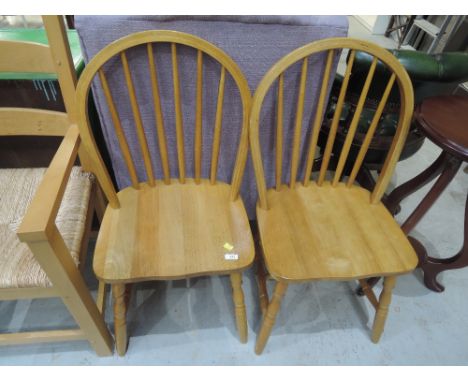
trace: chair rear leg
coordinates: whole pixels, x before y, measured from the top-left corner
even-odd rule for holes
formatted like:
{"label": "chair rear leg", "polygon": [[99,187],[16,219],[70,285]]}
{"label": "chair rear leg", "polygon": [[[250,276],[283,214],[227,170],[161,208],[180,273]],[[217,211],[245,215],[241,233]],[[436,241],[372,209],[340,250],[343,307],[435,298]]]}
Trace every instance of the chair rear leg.
{"label": "chair rear leg", "polygon": [[125,299],[126,295],[126,289],[125,284],[113,284],[112,289],[114,304],[114,322],[115,340],[117,352],[120,356],[124,356],[126,352],[128,342],[127,338],[126,315],[126,303]]}
{"label": "chair rear leg", "polygon": [[233,293],[233,297],[235,312],[237,328],[239,334],[240,342],[242,343],[246,343],[248,337],[247,326],[246,311],[244,299],[244,294],[242,288],[242,273],[232,273],[230,276]]}
{"label": "chair rear leg", "polygon": [[274,291],[272,299],[264,316],[260,330],[257,339],[255,349],[256,354],[259,355],[262,353],[270,335],[272,329],[275,323],[277,314],[280,308],[281,301],[287,289],[287,283],[281,282],[277,282]]}
{"label": "chair rear leg", "polygon": [[257,268],[256,272],[258,288],[259,295],[259,299],[261,311],[263,317],[265,315],[268,307],[268,293],[266,283],[266,274],[265,269],[260,256],[257,256],[256,261]]}
{"label": "chair rear leg", "polygon": [[372,333],[372,340],[375,344],[379,341],[384,329],[385,322],[388,314],[388,311],[391,300],[392,291],[396,283],[396,276],[388,276],[384,278],[383,289],[379,298],[379,304],[376,313],[373,326]]}

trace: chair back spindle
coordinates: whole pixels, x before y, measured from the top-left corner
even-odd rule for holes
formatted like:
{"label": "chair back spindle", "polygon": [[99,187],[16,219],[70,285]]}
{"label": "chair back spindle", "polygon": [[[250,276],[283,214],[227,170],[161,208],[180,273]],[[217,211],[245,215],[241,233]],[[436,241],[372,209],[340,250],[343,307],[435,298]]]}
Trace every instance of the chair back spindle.
{"label": "chair back spindle", "polygon": [[[265,180],[259,138],[260,115],[263,102],[273,83],[277,82],[276,135],[276,155],[274,167],[276,176],[274,189],[280,192],[282,188],[282,165],[284,158],[283,146],[285,117],[284,78],[286,71],[296,63],[302,63],[292,135],[292,145],[289,180],[289,189],[297,187],[298,168],[303,159],[305,164],[303,177],[301,186],[306,187],[313,183],[317,186],[329,185],[335,187],[342,183],[342,177],[349,176],[344,184],[347,188],[353,186],[374,136],[393,87],[398,86],[402,106],[400,110],[398,127],[381,173],[370,197],[370,202],[378,203],[387,186],[403,146],[410,125],[414,99],[411,82],[405,70],[391,53],[371,43],[347,38],[332,38],[306,45],[292,52],[279,61],[269,70],[260,83],[254,95],[250,117],[250,142],[259,195],[259,204],[261,208],[268,209],[267,196],[267,188]],[[380,101],[355,158],[350,154],[352,146],[355,145],[359,122],[376,69],[378,62],[383,63],[391,74]],[[363,51],[371,54],[373,58],[362,90],[356,105],[349,127],[342,126],[341,117],[355,57],[357,51]],[[321,84],[315,104],[315,116],[307,133],[308,143],[305,152],[301,154],[301,133],[304,109],[305,91],[308,86],[308,63],[314,62],[315,54],[321,54],[325,57]],[[334,113],[329,126],[323,123],[325,105],[333,76],[332,70],[342,49],[348,49],[350,53]],[[316,181],[312,170],[318,151],[319,141],[321,153],[321,162]],[[328,170],[335,170],[330,183],[326,182]],[[325,143],[319,140],[321,131],[328,133]],[[341,134],[342,146],[337,148],[336,134]],[[331,163],[337,167],[330,168]]]}
{"label": "chair back spindle", "polygon": [[335,52],[332,48],[328,53],[325,69],[315,116],[314,124],[312,128],[312,132],[309,145],[309,149],[307,159],[306,170],[305,170],[303,183],[305,187],[309,184],[312,168],[313,162],[315,155],[322,117],[323,117],[325,103],[328,89],[329,89],[330,75],[334,57]]}
{"label": "chair back spindle", "polygon": [[283,143],[283,122],[284,86],[284,78],[283,74],[280,74],[278,84],[277,109],[276,145],[276,189],[279,191],[282,183],[282,171]]}
{"label": "chair back spindle", "polygon": [[[172,31],[147,31],[133,34],[111,43],[94,57],[88,64],[82,74],[78,84],[77,97],[80,114],[79,126],[83,141],[94,160],[96,174],[110,202],[111,207],[118,208],[119,204],[116,191],[110,182],[100,154],[97,148],[87,115],[86,102],[93,79],[98,75],[124,160],[128,170],[132,186],[137,189],[142,186],[137,166],[141,162],[145,168],[147,186],[153,187],[161,185],[157,180],[156,161],[148,143],[153,141],[158,149],[162,175],[162,184],[171,185],[171,169],[178,169],[178,182],[183,184],[191,181],[187,175],[192,167],[187,168],[189,161],[186,152],[186,133],[191,129],[184,125],[183,108],[185,96],[193,96],[195,100],[193,135],[193,181],[197,184],[203,184],[203,149],[211,148],[209,167],[206,181],[213,186],[217,182],[223,125],[229,124],[223,118],[223,104],[232,98],[231,94],[226,95],[226,85],[228,78],[234,80],[242,106],[243,116],[237,153],[232,167],[231,192],[233,201],[237,198],[246,161],[248,148],[248,114],[251,98],[247,82],[235,62],[218,48],[204,40],[188,34]],[[131,70],[133,54],[128,52],[141,45],[145,46],[150,84],[155,125],[152,132],[143,122],[142,113],[147,111],[138,101],[139,93],[136,85],[142,83],[139,71]],[[121,65],[133,119],[134,130],[122,122],[111,93],[119,90],[110,89],[106,74],[106,68],[116,69],[116,65]],[[168,132],[170,128],[165,121],[167,103],[165,104],[162,91],[167,84],[160,81],[161,70],[168,70],[172,75],[172,111],[174,115],[175,144],[177,163],[170,163]],[[193,94],[187,94],[188,88],[179,60],[191,59],[184,49],[194,50],[195,66]],[[206,61],[220,67],[217,92],[204,92]],[[208,94],[213,94],[213,99],[216,103],[216,115],[210,127],[203,119],[204,103],[209,102],[203,98]],[[169,55],[170,65],[165,67],[156,62],[160,56],[168,52],[158,48],[164,46],[170,47]],[[128,140],[134,131],[136,134],[139,151],[130,145]],[[205,133],[213,140],[211,145],[203,145],[203,137]],[[157,142],[149,139],[150,134],[154,135]],[[179,49],[180,45],[184,47],[183,54]],[[121,58],[116,63],[114,57]],[[112,74],[115,78],[119,71]]]}
{"label": "chair back spindle", "polygon": [[290,179],[289,183],[291,189],[295,185],[297,174],[299,158],[300,143],[302,124],[303,116],[304,102],[306,87],[306,83],[308,67],[308,59],[307,57],[303,59],[302,68],[298,93],[297,107],[296,111],[294,132],[292,148],[291,160]]}
{"label": "chair back spindle", "polygon": [[339,121],[343,108],[346,93],[354,61],[356,51],[352,49],[346,70],[343,82],[341,87],[336,106],[335,111],[331,124],[327,141],[324,153],[322,158],[322,162],[319,174],[319,177],[317,182],[319,186],[323,184],[329,164],[336,135]]}
{"label": "chair back spindle", "polygon": [[202,124],[203,102],[202,98],[203,96],[203,55],[202,51],[198,50],[197,55],[197,73],[196,96],[196,112],[195,128],[194,153],[195,175],[195,179],[196,183],[200,183],[201,174],[202,148]]}
{"label": "chair back spindle", "polygon": [[127,59],[125,52],[121,52],[121,59],[128,91],[135,124],[139,142],[140,146],[143,156],[148,182],[149,185],[154,185],[154,179],[150,156],[147,142],[145,133],[143,128],[141,115],[135,93],[135,90],[129,67]]}
{"label": "chair back spindle", "polygon": [[155,115],[156,127],[158,139],[158,144],[160,151],[160,157],[162,165],[165,185],[170,183],[170,174],[167,150],[167,145],[161,103],[156,66],[154,60],[153,47],[151,43],[147,43],[147,50],[152,90],[153,100],[153,104]]}
{"label": "chair back spindle", "polygon": [[213,142],[211,162],[210,181],[211,184],[214,184],[216,180],[219,152],[220,147],[221,131],[222,117],[224,97],[225,77],[225,70],[222,66],[218,90],[217,106],[216,109],[215,124]]}

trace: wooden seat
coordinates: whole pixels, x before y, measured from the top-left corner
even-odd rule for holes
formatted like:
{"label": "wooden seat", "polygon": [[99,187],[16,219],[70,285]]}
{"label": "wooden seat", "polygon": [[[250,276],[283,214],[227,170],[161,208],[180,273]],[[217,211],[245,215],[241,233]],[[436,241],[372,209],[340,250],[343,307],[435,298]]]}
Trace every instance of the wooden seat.
{"label": "wooden seat", "polygon": [[361,187],[353,186],[349,190],[343,183],[333,188],[328,181],[320,187],[315,184],[305,187],[298,183],[293,190],[283,184],[281,191],[271,190],[267,192],[268,211],[257,208],[258,224],[268,270],[274,278],[293,282],[319,280],[339,280],[360,279],[375,275],[386,275],[407,273],[415,268],[417,264],[413,249],[395,220],[382,203],[369,205],[370,193]]}
{"label": "wooden seat", "polygon": [[[61,16],[43,16],[49,45],[12,41],[0,41],[0,72],[57,74],[66,112],[35,109],[4,107],[0,108],[0,136],[61,136],[63,139],[48,168],[20,169],[0,169],[0,300],[12,300],[46,298],[60,298],[77,324],[76,328],[66,329],[26,331],[11,333],[0,333],[0,345],[79,340],[87,340],[99,356],[108,356],[112,354],[113,342],[101,312],[105,294],[104,284],[100,284],[97,302],[92,296],[80,271],[83,267],[94,213],[101,218],[104,208],[100,192],[89,173],[84,172],[89,159],[80,146],[80,136],[76,125],[77,115],[75,99],[76,76],[63,20]],[[79,152],[81,167],[74,167]]]}
{"label": "wooden seat", "polygon": [[[247,342],[247,324],[242,285],[242,271],[252,264],[254,257],[254,247],[246,213],[239,192],[248,152],[248,115],[251,98],[247,82],[235,62],[217,47],[195,36],[173,31],[148,31],[132,34],[112,43],[99,52],[88,64],[81,76],[76,90],[80,114],[80,133],[93,161],[93,171],[107,196],[108,204],[96,244],[94,266],[95,273],[104,282],[112,284],[114,303],[114,320],[117,352],[123,356],[127,348],[126,313],[128,306],[128,286],[137,281],[182,279],[202,275],[230,275],[236,321],[241,342]],[[100,79],[92,85],[102,86],[121,151],[122,160],[127,167],[131,186],[116,192],[97,148],[87,115],[87,100],[90,87],[96,76]],[[237,156],[223,169],[233,174],[230,182],[218,178],[218,162],[223,125],[238,132]],[[223,120],[223,104],[240,100],[243,123],[239,127]],[[183,98],[195,96],[193,135],[184,133]],[[138,90],[135,85],[148,83],[154,101],[151,110],[138,104]],[[182,60],[194,59],[186,65],[196,71],[182,88],[178,61]],[[173,100],[162,99],[160,87],[169,85],[160,79],[162,70],[171,71],[172,83],[169,88]],[[219,68],[219,81],[216,91],[204,88],[204,75]],[[126,57],[137,57],[147,63],[148,71],[131,71],[131,61]],[[120,121],[119,108],[130,106],[135,122]],[[128,93],[129,104],[116,106],[112,95],[116,92]],[[202,118],[204,107],[208,109],[210,94],[216,111],[213,119]],[[123,89],[110,86],[107,77],[117,77],[121,68]],[[193,143],[193,166],[186,166],[186,142]],[[143,125],[142,111],[154,113],[154,125]],[[174,113],[176,126],[166,126],[164,113]],[[152,153],[148,144],[149,139],[157,140],[159,155]],[[175,143],[166,138],[167,128],[175,128]],[[233,94],[225,94],[225,84],[228,80],[234,85]],[[159,65],[162,54],[170,60],[170,65]],[[156,178],[158,164],[160,169],[161,179]],[[171,153],[176,160],[170,163]],[[179,47],[185,53],[178,55]],[[147,179],[140,179],[143,172]],[[137,137],[133,142],[127,139]],[[210,164],[204,169],[203,163]]]}
{"label": "wooden seat", "polygon": [[[162,280],[177,279],[209,274],[227,274],[245,269],[252,264],[254,257],[254,248],[248,220],[241,198],[230,202],[231,186],[219,182],[215,185],[211,185],[205,179],[199,186],[192,180],[187,180],[185,184],[174,183],[168,186],[163,186],[163,182],[158,182],[155,188],[142,183],[138,191],[130,187],[118,192],[121,209],[107,208],[101,227],[94,256],[94,270],[98,278],[111,282],[130,282],[158,279]],[[238,261],[225,260],[226,250],[225,246],[238,255]]]}
{"label": "wooden seat", "polygon": [[[413,89],[408,75],[397,59],[387,51],[371,43],[346,38],[324,40],[306,45],[283,57],[265,74],[254,95],[250,118],[250,142],[259,196],[257,215],[259,233],[265,266],[276,281],[272,300],[268,301],[264,272],[258,272],[261,308],[264,315],[255,350],[258,355],[263,351],[275,321],[282,299],[290,282],[304,282],[318,280],[359,280],[367,297],[377,310],[372,333],[372,340],[377,343],[382,333],[396,276],[413,270],[417,264],[417,257],[406,236],[380,201],[389,182],[407,136],[413,109]],[[401,103],[397,130],[384,165],[372,192],[363,189],[355,182],[394,85],[398,88]],[[367,52],[372,58],[363,88],[355,106],[355,111],[347,128],[342,130],[345,136],[343,145],[336,145],[335,141],[354,60],[357,51]],[[379,60],[385,65],[386,82],[383,93],[356,157],[349,156],[351,147],[356,144],[355,137],[361,115]],[[339,56],[343,49],[350,49],[349,58],[331,123],[324,126],[328,132],[326,144],[318,145],[327,96]],[[267,189],[259,134],[260,122],[275,119],[275,163],[265,163],[265,168],[274,169],[276,181],[274,186]],[[285,83],[297,83],[285,80],[288,68],[302,66],[296,100],[283,100]],[[308,88],[316,89],[315,109],[308,126],[304,127],[304,105]],[[276,87],[276,116],[261,116],[262,103],[272,87]],[[385,277],[383,290],[379,301],[363,279],[376,275]],[[295,102],[296,112],[289,123],[283,112],[285,102]],[[308,71],[322,71],[322,84],[308,84]],[[294,126],[291,138],[284,133],[283,125],[290,123]],[[288,171],[284,171],[283,161],[287,155],[290,159]]]}

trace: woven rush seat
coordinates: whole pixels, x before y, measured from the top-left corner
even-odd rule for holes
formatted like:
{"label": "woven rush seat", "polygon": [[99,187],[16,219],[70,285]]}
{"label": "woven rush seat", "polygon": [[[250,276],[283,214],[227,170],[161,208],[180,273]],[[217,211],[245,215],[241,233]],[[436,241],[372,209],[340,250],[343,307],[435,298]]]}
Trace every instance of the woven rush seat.
{"label": "woven rush seat", "polygon": [[[39,185],[45,172],[46,168],[21,168],[19,169],[0,169],[0,288],[50,287],[52,285],[47,276],[25,243],[21,243],[17,237],[16,232]],[[56,224],[77,266],[79,262],[80,247],[84,232],[87,212],[93,178],[91,174],[82,172],[80,167],[73,167],[56,220]]]}

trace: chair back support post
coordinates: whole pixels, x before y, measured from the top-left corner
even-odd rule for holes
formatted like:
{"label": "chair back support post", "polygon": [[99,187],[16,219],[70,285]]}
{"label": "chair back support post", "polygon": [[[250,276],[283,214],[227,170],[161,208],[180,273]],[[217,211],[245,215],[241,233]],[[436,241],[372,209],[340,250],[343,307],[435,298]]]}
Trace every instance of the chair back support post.
{"label": "chair back support post", "polygon": [[[66,111],[70,124],[76,124],[78,119],[77,116],[77,110],[75,96],[77,82],[77,78],[69,43],[63,16],[59,15],[53,15],[47,16],[42,16],[44,26],[46,31],[50,49],[58,79]],[[80,163],[84,171],[89,171],[91,165],[89,156],[84,147],[80,147],[79,152]]]}

